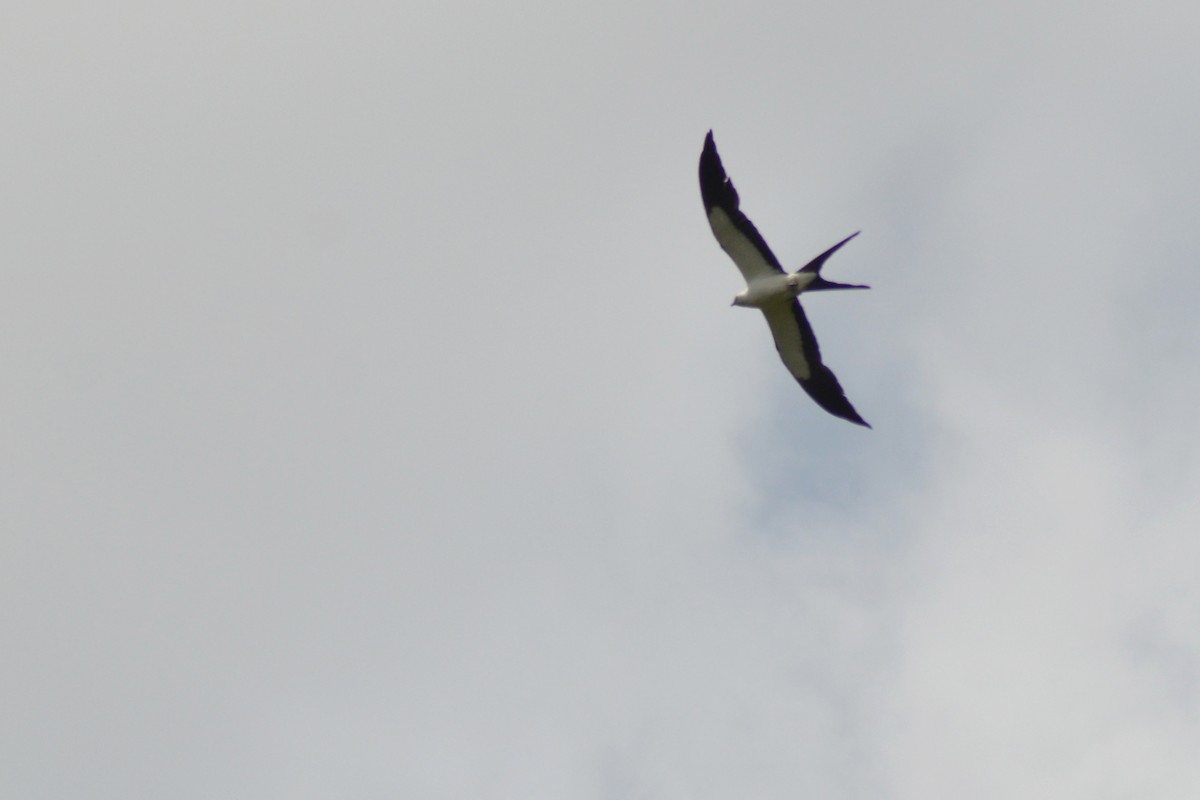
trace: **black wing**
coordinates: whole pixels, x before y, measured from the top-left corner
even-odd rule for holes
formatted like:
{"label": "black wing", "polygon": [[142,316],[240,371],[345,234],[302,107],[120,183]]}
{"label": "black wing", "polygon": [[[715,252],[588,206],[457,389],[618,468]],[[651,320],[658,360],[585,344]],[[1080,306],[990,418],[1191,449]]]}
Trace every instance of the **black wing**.
{"label": "black wing", "polygon": [[720,245],[734,261],[748,283],[756,276],[783,272],[781,265],[751,221],[739,209],[739,197],[733,184],[726,174],[715,146],[711,130],[705,141],[699,164],[699,178],[702,197],[711,228]]}
{"label": "black wing", "polygon": [[762,309],[766,318],[782,361],[801,386],[818,405],[832,415],[866,427],[871,427],[858,413],[846,397],[843,389],[833,372],[822,363],[818,342],[814,333],[799,302],[795,299],[789,303],[777,303]]}

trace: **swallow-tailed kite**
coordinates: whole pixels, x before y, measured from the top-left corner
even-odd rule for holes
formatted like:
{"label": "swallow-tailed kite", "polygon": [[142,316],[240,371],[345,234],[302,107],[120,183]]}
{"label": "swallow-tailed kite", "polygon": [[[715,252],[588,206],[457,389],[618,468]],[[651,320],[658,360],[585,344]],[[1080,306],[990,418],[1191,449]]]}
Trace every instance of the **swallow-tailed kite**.
{"label": "swallow-tailed kite", "polygon": [[869,424],[854,409],[832,371],[822,363],[817,340],[797,297],[803,292],[838,289],[864,289],[870,287],[830,282],[820,275],[821,268],[829,257],[859,233],[854,233],[815,258],[796,273],[787,274],[751,221],[739,210],[739,197],[723,167],[710,130],[706,139],[699,163],[700,188],[709,223],[719,244],[735,263],[747,283],[747,288],[733,299],[733,305],[758,308],[763,312],[783,363],[811,398],[830,414],[869,428]]}

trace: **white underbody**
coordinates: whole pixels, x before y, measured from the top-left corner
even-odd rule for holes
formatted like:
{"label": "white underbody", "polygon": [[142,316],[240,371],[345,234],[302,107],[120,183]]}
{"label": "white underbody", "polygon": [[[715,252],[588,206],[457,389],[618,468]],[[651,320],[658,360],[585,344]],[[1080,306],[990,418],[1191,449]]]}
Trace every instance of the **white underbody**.
{"label": "white underbody", "polygon": [[779,272],[767,275],[759,275],[749,282],[747,288],[734,298],[733,305],[738,306],[760,308],[781,302],[790,301],[804,291],[816,277],[816,273],[797,273],[790,275]]}

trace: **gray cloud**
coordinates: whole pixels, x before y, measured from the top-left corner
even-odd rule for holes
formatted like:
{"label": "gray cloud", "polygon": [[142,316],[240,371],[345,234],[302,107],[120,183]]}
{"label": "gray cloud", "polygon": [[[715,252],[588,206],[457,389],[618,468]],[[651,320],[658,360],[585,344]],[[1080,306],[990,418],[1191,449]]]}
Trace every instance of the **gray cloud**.
{"label": "gray cloud", "polygon": [[[1195,159],[1196,61],[1188,7],[922,6],[490,8],[300,4],[282,12],[219,4],[161,10],[40,6],[6,23],[3,236],[0,622],[6,795],[228,797],[1056,797],[1194,797],[1198,738],[1197,442]],[[874,291],[808,303],[826,354],[875,431],[863,432],[821,415],[780,368],[758,316],[727,307],[739,279],[707,232],[695,184],[695,157],[711,126],[750,213],[785,263],[796,265],[858,227],[866,230],[828,269]]]}

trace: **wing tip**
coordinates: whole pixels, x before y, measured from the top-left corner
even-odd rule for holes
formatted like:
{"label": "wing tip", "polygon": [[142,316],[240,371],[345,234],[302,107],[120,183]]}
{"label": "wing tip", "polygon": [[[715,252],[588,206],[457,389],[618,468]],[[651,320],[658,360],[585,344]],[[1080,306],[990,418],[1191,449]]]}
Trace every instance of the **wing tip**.
{"label": "wing tip", "polygon": [[844,391],[836,377],[830,369],[819,362],[818,356],[817,366],[812,376],[807,380],[799,380],[801,386],[816,404],[829,414],[857,425],[872,429],[872,427],[857,411],[846,396]]}
{"label": "wing tip", "polygon": [[810,384],[806,385],[803,380],[799,383],[809,392],[809,396],[828,414],[836,417],[840,420],[845,420],[864,427],[870,431],[875,431],[870,422],[866,421],[850,403],[845,395],[830,396],[822,392],[823,387],[815,387]]}
{"label": "wing tip", "polygon": [[857,411],[843,393],[835,397],[818,397],[810,393],[819,406],[832,415],[839,418],[871,430],[872,427]]}
{"label": "wing tip", "polygon": [[702,199],[707,212],[716,207],[720,207],[731,213],[737,210],[739,203],[737,193],[724,168],[716,148],[712,130],[708,131],[699,162],[699,174]]}
{"label": "wing tip", "polygon": [[848,407],[848,413],[842,411],[841,413],[830,411],[831,414],[852,423],[869,429],[873,429],[871,425],[865,420],[852,407]]}

